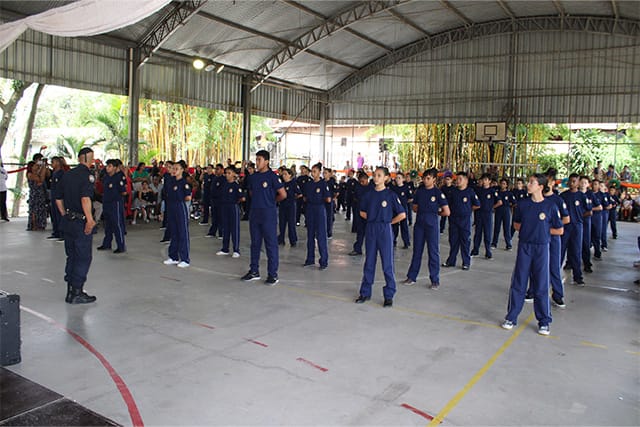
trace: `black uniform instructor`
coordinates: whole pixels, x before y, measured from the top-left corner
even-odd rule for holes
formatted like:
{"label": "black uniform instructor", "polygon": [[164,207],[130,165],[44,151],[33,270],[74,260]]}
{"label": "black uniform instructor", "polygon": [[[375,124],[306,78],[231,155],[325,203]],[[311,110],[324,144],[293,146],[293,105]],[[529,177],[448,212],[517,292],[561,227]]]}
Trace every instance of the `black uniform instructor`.
{"label": "black uniform instructor", "polygon": [[92,248],[93,230],[96,224],[92,215],[92,197],[94,193],[95,178],[89,169],[94,159],[93,149],[85,147],[78,152],[78,166],[65,174],[58,186],[59,191],[56,197],[56,204],[58,209],[64,217],[64,228],[65,250],[67,258],[65,270],[65,279],[67,286],[66,302],[72,304],[83,304],[95,302],[97,297],[86,294],[83,289],[92,260]]}

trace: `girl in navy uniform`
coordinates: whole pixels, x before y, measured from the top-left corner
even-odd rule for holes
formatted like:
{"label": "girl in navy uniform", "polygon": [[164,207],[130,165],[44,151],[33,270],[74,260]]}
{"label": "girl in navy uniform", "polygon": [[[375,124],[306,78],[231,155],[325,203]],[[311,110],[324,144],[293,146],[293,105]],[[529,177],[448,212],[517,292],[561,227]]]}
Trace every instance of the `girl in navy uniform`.
{"label": "girl in navy uniform", "polygon": [[327,269],[328,263],[327,232],[326,228],[327,224],[327,217],[328,213],[325,207],[332,200],[332,195],[328,182],[321,178],[322,165],[319,163],[312,167],[311,172],[312,180],[305,185],[304,194],[304,200],[306,205],[305,216],[307,231],[307,256],[304,265],[305,267],[315,265],[315,242],[317,241],[320,258],[320,270]]}
{"label": "girl in navy uniform", "polygon": [[192,195],[192,191],[191,187],[183,176],[184,168],[181,162],[175,162],[171,172],[172,177],[165,186],[167,192],[166,201],[167,207],[166,211],[168,216],[167,221],[167,226],[171,240],[169,245],[168,252],[169,258],[163,262],[167,265],[176,265],[182,268],[189,267],[190,263],[189,218],[189,212],[187,204],[191,199]]}
{"label": "girl in navy uniform", "polygon": [[492,237],[493,219],[493,210],[502,205],[502,201],[498,198],[498,193],[496,189],[491,186],[491,176],[486,173],[481,176],[480,181],[481,186],[476,188],[476,192],[480,203],[480,208],[477,212],[475,225],[474,246],[471,256],[478,256],[480,245],[484,239],[485,251],[485,259],[491,259],[492,255],[490,241]]}
{"label": "girl in navy uniform", "polygon": [[428,251],[431,289],[438,289],[440,282],[439,272],[440,268],[439,239],[439,216],[445,217],[450,215],[448,204],[446,197],[435,185],[437,178],[437,169],[431,168],[423,172],[423,186],[417,189],[413,201],[413,209],[417,214],[414,229],[414,243],[412,260],[404,284],[411,285],[415,284],[421,265],[425,243]]}
{"label": "girl in navy uniform", "polygon": [[209,237],[215,237],[217,235],[220,240],[223,234],[223,229],[219,206],[220,206],[220,199],[222,196],[221,187],[226,181],[224,174],[224,166],[220,163],[215,166],[215,172],[212,178],[210,192],[210,201],[212,221],[208,232],[206,236]]}
{"label": "girl in navy uniform", "polygon": [[375,277],[376,259],[379,251],[386,284],[383,288],[384,300],[383,307],[392,307],[396,287],[394,269],[392,225],[406,219],[406,214],[397,196],[390,190],[385,187],[385,182],[389,176],[389,172],[387,168],[378,167],[374,173],[374,180],[375,188],[367,193],[360,206],[360,214],[366,221],[366,256],[362,281],[359,296],[354,302],[363,303],[371,298],[372,288]]}
{"label": "girl in navy uniform", "polygon": [[51,197],[50,196],[51,204],[50,209],[52,228],[52,235],[47,238],[52,239],[63,240],[62,220],[63,218],[56,206],[55,202],[57,195],[57,187],[65,172],[66,163],[63,157],[52,157],[52,163],[53,171],[51,177],[50,185]]}
{"label": "girl in navy uniform", "polygon": [[363,170],[358,173],[358,180],[356,185],[354,186],[352,202],[352,208],[354,213],[353,218],[353,228],[356,235],[356,240],[353,246],[353,250],[348,254],[352,256],[362,255],[362,247],[364,240],[366,222],[360,215],[360,205],[365,196],[366,193],[373,188],[369,185],[369,177]]}
{"label": "girl in navy uniform", "polygon": [[459,250],[462,258],[462,270],[468,270],[471,264],[470,255],[471,214],[480,207],[480,202],[474,190],[468,186],[468,178],[466,172],[457,172],[456,177],[457,187],[451,191],[451,197],[448,201],[450,207],[449,236],[450,251],[449,256],[446,262],[441,265],[444,267],[455,267],[458,252]]}
{"label": "girl in navy uniform", "polygon": [[[300,166],[300,175],[296,179],[296,183],[300,189],[301,193],[304,193],[304,188],[307,183],[311,181],[312,178],[309,175],[309,168],[305,165]],[[303,198],[299,198],[297,201],[296,226],[300,226],[301,215],[305,212],[305,207]]]}
{"label": "girl in navy uniform", "polygon": [[[410,193],[414,195],[416,191],[416,187],[411,175],[408,171],[405,175],[405,181]],[[409,227],[413,224],[413,201],[411,198],[408,202],[407,219]]]}
{"label": "girl in navy uniform", "polygon": [[581,176],[579,181],[580,185],[580,191],[585,195],[586,201],[586,209],[589,215],[585,215],[583,219],[583,235],[581,252],[582,250],[582,261],[585,273],[592,273],[591,253],[590,249],[592,244],[592,217],[594,213],[600,210],[600,206],[596,206],[594,210],[594,195],[590,188],[590,179],[586,176]]}
{"label": "girl in navy uniform", "polygon": [[608,251],[607,234],[607,229],[612,205],[608,190],[604,182],[600,182],[600,196],[601,198],[603,211],[602,211],[601,234],[601,245],[602,251],[606,252]]}
{"label": "girl in navy uniform", "polygon": [[500,189],[498,192],[498,197],[502,204],[495,209],[495,217],[494,230],[492,244],[492,248],[497,248],[501,225],[503,230],[504,238],[506,245],[506,250],[512,250],[511,218],[511,210],[516,201],[514,194],[509,189],[509,181],[505,178],[500,179]]}
{"label": "girl in navy uniform", "polygon": [[230,239],[233,243],[233,258],[238,258],[240,255],[239,245],[240,239],[240,213],[239,204],[244,201],[244,194],[237,181],[237,175],[235,166],[229,166],[225,168],[225,177],[226,181],[222,184],[221,188],[219,201],[220,217],[222,221],[223,238],[222,243],[222,249],[215,254],[218,255],[229,255],[229,247]]}
{"label": "girl in navy uniform", "polygon": [[339,195],[339,189],[334,177],[333,176],[333,171],[329,168],[324,168],[324,179],[331,193],[331,200],[325,204],[326,212],[327,210],[326,219],[327,224],[326,228],[328,239],[332,239],[333,231],[333,226],[335,219],[336,200]]}
{"label": "girl in navy uniform", "polygon": [[202,197],[201,202],[202,214],[202,218],[199,224],[202,225],[208,225],[211,211],[211,187],[214,175],[213,174],[213,165],[209,164],[206,168],[205,173],[201,176],[202,184]]}
{"label": "girl in navy uniform", "polygon": [[261,150],[256,153],[256,171],[247,178],[247,186],[251,199],[251,205],[249,213],[249,224],[251,240],[251,259],[249,272],[241,278],[245,281],[260,280],[259,263],[261,246],[264,241],[268,262],[268,276],[264,284],[272,286],[278,283],[278,269],[279,259],[277,239],[277,211],[276,202],[286,199],[286,193],[282,182],[269,166],[270,153],[265,150]]}
{"label": "girl in navy uniform", "polygon": [[508,312],[502,325],[503,329],[512,329],[517,323],[517,319],[523,307],[527,286],[529,282],[534,295],[534,311],[538,324],[538,333],[544,335],[550,335],[549,325],[552,321],[549,303],[549,243],[552,235],[559,236],[563,234],[563,226],[560,214],[556,205],[552,200],[544,198],[543,193],[548,179],[542,174],[535,174],[529,178],[527,188],[531,197],[518,203],[514,213],[514,226],[519,232],[519,238],[516,262],[512,276],[508,305]]}
{"label": "girl in navy uniform", "polygon": [[[452,190],[454,189],[452,172],[446,171],[443,176],[444,184],[440,188],[441,192],[445,195],[448,201],[450,199]],[[447,220],[447,216],[442,216],[440,220],[440,234],[444,234],[445,227]]]}
{"label": "girl in navy uniform", "polygon": [[611,205],[609,212],[609,222],[611,226],[612,237],[614,240],[617,239],[617,226],[616,222],[618,213],[618,209],[621,203],[620,197],[618,195],[617,189],[615,184],[609,186],[609,198]]}
{"label": "girl in navy uniform", "polygon": [[[396,177],[396,185],[391,186],[390,189],[394,191],[398,197],[405,211],[408,212],[408,207],[409,203],[413,198],[413,193],[409,187],[404,181],[404,176],[399,172]],[[405,249],[410,247],[410,237],[407,218],[393,225],[394,247],[397,245],[397,238],[400,230]]]}
{"label": "girl in navy uniform", "polygon": [[297,243],[296,220],[296,209],[297,199],[301,197],[301,191],[297,183],[293,178],[292,170],[284,168],[282,171],[282,177],[284,181],[284,187],[287,197],[279,203],[279,231],[278,242],[281,246],[285,244],[285,230],[288,230],[289,241],[291,246],[295,247]]}
{"label": "girl in navy uniform", "polygon": [[573,280],[579,286],[585,286],[582,274],[581,265],[581,256],[583,236],[583,222],[586,215],[591,215],[591,211],[588,207],[587,199],[584,193],[579,190],[579,175],[575,173],[570,175],[568,180],[569,190],[562,192],[560,195],[568,209],[570,218],[570,222],[566,224],[565,231],[561,239],[561,260],[564,261],[566,254],[567,260],[567,264],[573,271]]}
{"label": "girl in navy uniform", "polygon": [[102,245],[96,250],[111,250],[112,239],[115,237],[117,248],[113,253],[122,253],[126,251],[125,245],[124,208],[124,204],[123,197],[127,195],[125,178],[123,174],[117,172],[119,164],[118,160],[110,159],[106,161],[106,173],[103,178],[103,202],[104,230],[105,234]]}
{"label": "girl in navy uniform", "polygon": [[603,194],[600,190],[600,181],[596,179],[592,180],[592,191],[590,192],[592,203],[592,210],[593,214],[591,218],[591,246],[593,246],[595,259],[600,260],[602,255],[602,225],[604,221],[605,209],[605,202]]}

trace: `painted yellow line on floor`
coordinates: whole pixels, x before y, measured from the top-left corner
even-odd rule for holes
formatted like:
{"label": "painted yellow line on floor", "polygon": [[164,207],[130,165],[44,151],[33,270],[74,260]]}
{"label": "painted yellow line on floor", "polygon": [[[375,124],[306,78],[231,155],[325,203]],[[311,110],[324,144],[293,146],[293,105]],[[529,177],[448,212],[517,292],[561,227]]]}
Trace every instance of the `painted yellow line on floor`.
{"label": "painted yellow line on floor", "polygon": [[496,361],[511,345],[534,318],[533,312],[516,330],[493,355],[485,364],[458,393],[454,396],[428,425],[429,426],[438,426],[444,419],[459,403],[464,397],[486,373]]}
{"label": "painted yellow line on floor", "polygon": [[581,341],[580,344],[582,345],[597,348],[606,349],[608,348],[604,345],[602,345],[586,341]]}
{"label": "painted yellow line on floor", "polygon": [[640,356],[640,352],[636,352],[627,350],[626,353],[638,356]]}

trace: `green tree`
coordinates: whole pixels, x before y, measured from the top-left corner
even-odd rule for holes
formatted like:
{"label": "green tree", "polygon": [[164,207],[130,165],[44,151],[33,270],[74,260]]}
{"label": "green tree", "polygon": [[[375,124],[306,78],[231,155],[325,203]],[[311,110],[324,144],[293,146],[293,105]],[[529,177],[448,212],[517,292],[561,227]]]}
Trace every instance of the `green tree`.
{"label": "green tree", "polygon": [[102,133],[101,138],[106,142],[105,151],[117,152],[118,158],[126,162],[128,155],[129,144],[127,106],[127,100],[123,97],[112,96],[108,101],[107,108],[97,112],[87,119],[87,123],[96,124],[102,128]]}
{"label": "green tree", "polygon": [[580,129],[574,133],[569,151],[569,171],[572,172],[590,175],[590,171],[595,165],[598,160],[602,159],[604,152],[604,139],[600,130],[596,129]]}

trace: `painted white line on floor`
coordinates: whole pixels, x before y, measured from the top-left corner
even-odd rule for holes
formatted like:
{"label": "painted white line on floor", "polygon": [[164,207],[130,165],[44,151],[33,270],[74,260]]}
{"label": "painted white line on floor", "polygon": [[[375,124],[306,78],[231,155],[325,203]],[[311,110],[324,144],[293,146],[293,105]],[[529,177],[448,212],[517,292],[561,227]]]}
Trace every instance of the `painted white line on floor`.
{"label": "painted white line on floor", "polygon": [[22,271],[16,270],[14,270],[15,273],[26,276],[29,274],[27,273]]}
{"label": "painted white line on floor", "polygon": [[43,281],[50,283],[55,284],[55,281],[52,280],[47,278],[42,278],[42,282]]}

